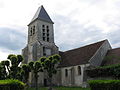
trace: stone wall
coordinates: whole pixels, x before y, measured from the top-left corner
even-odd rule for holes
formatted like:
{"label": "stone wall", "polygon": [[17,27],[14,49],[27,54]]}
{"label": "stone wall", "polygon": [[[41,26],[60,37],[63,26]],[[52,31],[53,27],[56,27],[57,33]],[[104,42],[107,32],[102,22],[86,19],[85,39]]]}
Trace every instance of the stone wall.
{"label": "stone wall", "polygon": [[[84,75],[85,71],[84,73],[85,68],[89,66],[89,64],[82,64],[84,65],[79,65],[68,67],[62,67],[61,70],[61,81],[60,85],[65,86],[83,86],[84,82],[85,82],[84,79],[86,76],[84,76],[85,74]],[[78,74],[78,66],[82,67],[81,68],[81,75]],[[65,71],[67,68],[68,72],[68,76],[66,77],[65,75]]]}
{"label": "stone wall", "polygon": [[28,63],[28,47],[27,46],[23,49],[22,50],[22,54],[24,59],[23,63],[26,64]]}
{"label": "stone wall", "polygon": [[97,51],[94,55],[89,61],[90,65],[93,66],[100,66],[102,62],[102,60],[103,60],[105,56],[109,49],[110,51],[111,47],[108,41],[106,40],[102,45]]}

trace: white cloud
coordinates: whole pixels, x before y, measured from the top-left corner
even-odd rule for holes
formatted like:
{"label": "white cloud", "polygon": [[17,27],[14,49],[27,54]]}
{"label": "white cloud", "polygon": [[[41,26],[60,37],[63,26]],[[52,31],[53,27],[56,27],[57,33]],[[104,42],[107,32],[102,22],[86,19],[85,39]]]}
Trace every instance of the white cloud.
{"label": "white cloud", "polygon": [[[1,11],[0,18],[0,28],[4,28],[4,27],[8,28],[12,28],[14,32],[22,33],[23,35],[27,36],[27,26],[31,20],[35,13],[38,7],[43,4],[48,13],[51,17],[55,23],[54,25],[55,27],[55,39],[56,43],[60,48],[61,50],[65,50],[73,48],[78,47],[101,40],[105,39],[109,39],[113,47],[117,47],[120,46],[119,34],[117,33],[120,33],[119,28],[120,30],[120,4],[120,0],[72,0],[1,0],[0,3],[0,13]],[[15,40],[16,36],[12,35],[10,40]],[[16,53],[21,51],[17,49]],[[4,55],[1,57],[5,57],[5,53],[3,52]],[[24,42],[19,42],[22,43],[27,41],[22,41]],[[2,46],[0,46],[0,47],[4,47]],[[8,52],[9,54],[9,49]]]}
{"label": "white cloud", "polygon": [[4,0],[0,0],[0,9],[4,7]]}
{"label": "white cloud", "polygon": [[10,54],[5,52],[0,51],[0,56],[1,54],[0,61],[5,60],[6,60],[8,55]]}

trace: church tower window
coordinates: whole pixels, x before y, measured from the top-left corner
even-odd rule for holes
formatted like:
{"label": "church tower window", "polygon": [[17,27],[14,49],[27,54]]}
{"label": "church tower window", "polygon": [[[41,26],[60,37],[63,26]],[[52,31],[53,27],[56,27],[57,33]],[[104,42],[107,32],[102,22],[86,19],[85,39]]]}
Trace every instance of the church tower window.
{"label": "church tower window", "polygon": [[49,43],[49,26],[46,26],[47,30],[47,40]]}
{"label": "church tower window", "polygon": [[49,37],[49,33],[47,33],[47,37]]}
{"label": "church tower window", "polygon": [[41,29],[43,30],[43,33],[45,33],[45,29]]}
{"label": "church tower window", "polygon": [[47,33],[49,33],[49,29],[47,29]]}
{"label": "church tower window", "polygon": [[49,38],[47,38],[48,43],[49,42]]}
{"label": "church tower window", "polygon": [[45,25],[42,25],[42,30],[44,34],[45,32]]}
{"label": "church tower window", "polygon": [[45,41],[45,37],[43,37],[43,41]]}
{"label": "church tower window", "polygon": [[45,37],[45,33],[43,33],[43,37]]}
{"label": "church tower window", "polygon": [[42,28],[45,28],[45,25],[42,25]]}
{"label": "church tower window", "polygon": [[32,35],[32,28],[31,26],[30,35],[31,37]]}
{"label": "church tower window", "polygon": [[81,75],[81,66],[78,66],[78,75]]}
{"label": "church tower window", "polygon": [[33,26],[33,36],[35,33],[35,26]]}
{"label": "church tower window", "polygon": [[49,32],[49,26],[46,26],[47,32],[48,34]]}
{"label": "church tower window", "polygon": [[43,41],[45,41],[45,25],[42,25],[42,29],[43,37]]}
{"label": "church tower window", "polygon": [[47,26],[47,30],[49,27],[50,26]]}

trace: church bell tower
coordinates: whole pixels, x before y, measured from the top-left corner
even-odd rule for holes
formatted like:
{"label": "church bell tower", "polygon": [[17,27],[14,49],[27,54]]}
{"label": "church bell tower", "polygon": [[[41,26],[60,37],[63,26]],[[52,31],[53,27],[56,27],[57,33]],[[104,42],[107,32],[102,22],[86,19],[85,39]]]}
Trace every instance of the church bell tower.
{"label": "church bell tower", "polygon": [[28,41],[27,45],[22,51],[25,61],[24,59],[24,63],[28,63],[28,62],[33,60],[34,61],[38,60],[40,57],[45,56],[47,57],[54,54],[58,54],[58,47],[55,45],[54,40],[54,29],[53,25],[54,23],[51,19],[46,11],[43,6],[40,6],[32,19],[28,26]]}

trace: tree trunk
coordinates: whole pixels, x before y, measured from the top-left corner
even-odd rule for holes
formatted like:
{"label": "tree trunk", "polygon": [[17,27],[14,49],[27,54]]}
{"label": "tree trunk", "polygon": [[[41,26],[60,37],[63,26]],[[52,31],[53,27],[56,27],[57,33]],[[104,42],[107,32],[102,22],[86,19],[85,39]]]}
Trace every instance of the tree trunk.
{"label": "tree trunk", "polygon": [[7,65],[8,74],[10,74],[10,70],[8,66]]}
{"label": "tree trunk", "polygon": [[28,82],[29,76],[29,72],[27,72],[24,76],[24,82],[28,85],[29,85]]}
{"label": "tree trunk", "polygon": [[48,81],[49,79],[49,86],[48,90],[52,90],[52,77],[49,77]]}
{"label": "tree trunk", "polygon": [[38,76],[36,72],[35,74],[35,86],[36,90],[38,90]]}
{"label": "tree trunk", "polygon": [[7,78],[11,79],[10,78],[10,70],[8,66],[7,67],[8,73]]}

